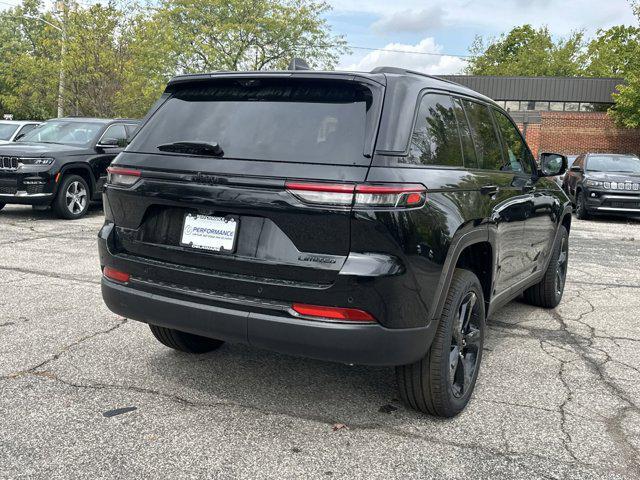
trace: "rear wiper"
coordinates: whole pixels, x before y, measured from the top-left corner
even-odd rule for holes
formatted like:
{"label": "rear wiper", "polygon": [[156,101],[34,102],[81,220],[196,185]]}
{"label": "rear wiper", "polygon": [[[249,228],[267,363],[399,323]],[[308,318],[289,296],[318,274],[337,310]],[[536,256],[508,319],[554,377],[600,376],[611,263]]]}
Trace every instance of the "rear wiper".
{"label": "rear wiper", "polygon": [[156,148],[161,151],[184,153],[196,155],[204,155],[220,157],[224,155],[224,152],[218,143],[197,142],[187,141],[179,141],[170,143],[158,145]]}

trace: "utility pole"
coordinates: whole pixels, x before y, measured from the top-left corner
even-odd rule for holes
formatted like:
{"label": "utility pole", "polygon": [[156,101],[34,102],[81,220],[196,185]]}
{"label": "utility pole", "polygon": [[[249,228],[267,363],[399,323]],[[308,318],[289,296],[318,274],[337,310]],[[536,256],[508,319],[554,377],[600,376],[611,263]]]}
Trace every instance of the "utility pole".
{"label": "utility pole", "polygon": [[65,78],[64,61],[66,53],[66,43],[67,39],[66,30],[68,10],[66,0],[61,0],[57,2],[57,9],[61,14],[61,32],[62,36],[61,45],[61,52],[60,63],[59,80],[57,114],[58,118],[63,117],[64,113]]}

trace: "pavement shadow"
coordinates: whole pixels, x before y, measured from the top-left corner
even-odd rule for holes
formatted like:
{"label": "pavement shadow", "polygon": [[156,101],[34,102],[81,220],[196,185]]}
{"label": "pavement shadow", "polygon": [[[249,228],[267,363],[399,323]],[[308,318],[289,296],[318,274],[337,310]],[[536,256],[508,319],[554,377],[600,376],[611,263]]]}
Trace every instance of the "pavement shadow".
{"label": "pavement shadow", "polygon": [[391,404],[386,409],[392,411],[403,408],[396,392],[394,370],[390,368],[352,366],[289,356],[240,345],[225,345],[218,351],[198,357],[164,350],[147,359],[156,365],[150,367],[164,377],[166,383],[180,384],[180,390],[194,391],[203,402],[228,403],[266,412],[306,418],[327,423],[350,423],[367,424],[379,420],[381,408]]}

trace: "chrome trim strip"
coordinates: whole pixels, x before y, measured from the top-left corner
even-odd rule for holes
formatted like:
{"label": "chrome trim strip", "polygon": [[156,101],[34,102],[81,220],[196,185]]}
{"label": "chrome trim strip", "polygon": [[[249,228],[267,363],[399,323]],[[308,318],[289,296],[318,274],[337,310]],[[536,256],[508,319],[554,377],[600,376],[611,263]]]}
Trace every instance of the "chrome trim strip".
{"label": "chrome trim strip", "polygon": [[635,212],[640,213],[640,209],[633,208],[615,207],[595,207],[596,210],[602,211],[623,212]]}
{"label": "chrome trim strip", "polygon": [[13,194],[0,194],[1,199],[2,198],[27,198],[42,197],[46,197],[53,196],[53,193],[41,193],[29,194],[25,191],[18,191],[17,193]]}

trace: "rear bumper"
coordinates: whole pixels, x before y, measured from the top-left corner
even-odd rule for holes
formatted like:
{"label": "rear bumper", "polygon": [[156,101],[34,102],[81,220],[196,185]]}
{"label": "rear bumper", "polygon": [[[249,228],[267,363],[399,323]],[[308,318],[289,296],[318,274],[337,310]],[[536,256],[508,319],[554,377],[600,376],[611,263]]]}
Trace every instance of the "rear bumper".
{"label": "rear bumper", "polygon": [[349,324],[298,319],[274,314],[241,310],[232,305],[228,308],[199,302],[197,298],[189,299],[151,293],[113,282],[103,277],[102,282],[102,296],[109,309],[118,315],[143,322],[175,329],[203,336],[235,343],[242,343],[283,353],[336,362],[384,366],[392,366],[413,363],[426,354],[433,339],[435,325],[405,329],[389,329],[377,324]]}

